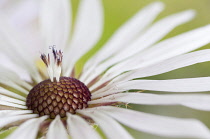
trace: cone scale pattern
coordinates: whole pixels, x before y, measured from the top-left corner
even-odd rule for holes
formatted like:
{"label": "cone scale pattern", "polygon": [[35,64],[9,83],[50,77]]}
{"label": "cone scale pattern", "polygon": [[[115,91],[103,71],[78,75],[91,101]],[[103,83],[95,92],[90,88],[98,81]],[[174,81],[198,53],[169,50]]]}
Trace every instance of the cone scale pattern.
{"label": "cone scale pattern", "polygon": [[91,99],[91,94],[88,88],[80,81],[74,78],[68,77],[60,77],[60,81],[58,82],[51,82],[50,80],[46,80],[41,82],[32,88],[29,93],[27,97],[26,106],[27,104],[28,109],[33,110],[33,113],[39,114],[41,116],[45,115],[49,115],[51,119],[55,118],[57,114],[63,117],[61,118],[66,117],[66,112],[71,112],[69,113],[75,114],[77,109],[81,109],[86,108],[88,107],[88,103]]}

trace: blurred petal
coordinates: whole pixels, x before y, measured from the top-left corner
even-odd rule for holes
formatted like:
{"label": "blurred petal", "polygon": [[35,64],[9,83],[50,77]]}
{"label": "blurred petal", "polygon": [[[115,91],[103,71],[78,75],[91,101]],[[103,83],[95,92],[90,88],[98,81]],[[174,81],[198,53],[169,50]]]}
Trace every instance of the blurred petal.
{"label": "blurred petal", "polygon": [[112,117],[123,124],[127,125],[128,126],[137,130],[145,132],[162,136],[171,137],[175,137],[175,138],[179,137],[194,138],[210,138],[210,133],[208,128],[199,121],[192,119],[188,119],[172,118],[164,116],[159,116],[151,114],[148,114],[131,110],[124,109],[110,106],[106,106],[104,107],[100,107],[97,109]]}
{"label": "blurred petal", "polygon": [[133,139],[133,138],[120,124],[110,117],[104,114],[99,111],[89,111],[89,109],[85,109],[83,110],[79,110],[78,112],[92,118],[99,126],[104,132],[107,137],[107,138],[120,139]]}
{"label": "blurred petal", "polygon": [[101,2],[101,0],[81,0],[75,25],[75,29],[72,38],[70,45],[70,47],[67,52],[68,52],[67,59],[64,64],[66,70],[64,74],[64,75],[69,76],[75,63],[77,60],[94,46],[100,38],[102,34],[103,30],[103,10]]}
{"label": "blurred petal", "polygon": [[[19,34],[12,28],[3,15],[0,15],[1,20],[0,25],[0,48],[2,53],[3,53],[10,58],[11,61],[23,69],[27,69],[27,70],[37,82],[40,82],[42,79],[34,63],[35,57],[31,56],[29,53],[25,52],[26,51],[28,50],[28,46],[25,45],[24,41],[20,39]],[[26,50],[24,51],[22,50]]]}
{"label": "blurred petal", "polygon": [[20,100],[6,96],[2,95],[0,95],[0,101],[4,101],[13,103],[21,105],[25,105],[26,104],[24,100],[22,100],[24,101]]}
{"label": "blurred petal", "polygon": [[67,41],[69,37],[70,28],[71,24],[70,25],[71,17],[71,8],[69,0],[64,0],[60,1],[56,0],[42,0],[41,4],[40,23],[42,34],[43,36],[46,41],[46,46],[50,46],[55,45],[59,48],[63,48],[62,49],[67,45]]}
{"label": "blurred petal", "polygon": [[12,97],[25,101],[26,101],[26,98],[11,91],[5,89],[1,87],[0,88],[0,94],[1,94]]}
{"label": "blurred petal", "polygon": [[63,139],[68,139],[68,135],[66,130],[63,124],[60,119],[60,116],[56,116],[56,118],[52,121],[50,125],[47,133],[47,137],[45,138],[50,139],[60,139],[58,138]]}
{"label": "blurred petal", "polygon": [[68,123],[68,129],[70,134],[73,139],[101,139],[101,138],[97,132],[93,129],[94,128],[90,126],[92,125],[90,125],[84,120],[79,116],[70,114],[68,114],[67,125]]}
{"label": "blurred petal", "polygon": [[27,109],[28,108],[24,105],[21,105],[9,102],[2,100],[0,100],[0,105],[7,106],[15,108],[23,109]]}
{"label": "blurred petal", "polygon": [[29,120],[24,123],[10,135],[5,139],[27,139],[25,138],[30,139],[36,139],[39,129],[40,124],[48,117],[46,116],[42,116],[42,117]]}

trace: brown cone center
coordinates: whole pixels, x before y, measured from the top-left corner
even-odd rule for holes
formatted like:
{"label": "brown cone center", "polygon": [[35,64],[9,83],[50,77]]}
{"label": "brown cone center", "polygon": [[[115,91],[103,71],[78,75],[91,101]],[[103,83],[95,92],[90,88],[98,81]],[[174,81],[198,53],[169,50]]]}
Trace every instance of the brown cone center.
{"label": "brown cone center", "polygon": [[69,113],[75,114],[77,109],[81,109],[86,108],[88,107],[88,103],[91,99],[91,94],[89,90],[86,85],[80,81],[74,78],[68,77],[60,77],[60,81],[58,82],[52,82],[49,80],[45,80],[41,82],[32,88],[28,94],[26,104],[29,110],[33,110],[33,113],[39,114],[41,116],[45,115],[49,115],[51,119],[55,118],[56,115],[60,115],[62,117],[66,117],[66,112],[71,112]]}

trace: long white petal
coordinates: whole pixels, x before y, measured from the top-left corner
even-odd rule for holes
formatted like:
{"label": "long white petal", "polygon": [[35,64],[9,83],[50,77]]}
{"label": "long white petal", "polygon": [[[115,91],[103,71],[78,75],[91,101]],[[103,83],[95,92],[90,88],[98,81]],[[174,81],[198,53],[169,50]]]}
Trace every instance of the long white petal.
{"label": "long white petal", "polygon": [[[84,73],[85,71],[85,75],[82,75],[81,80],[83,80],[87,74],[91,72],[96,67],[92,65],[96,65],[102,61],[108,58],[122,48],[127,45],[134,39],[135,39],[137,35],[145,29],[156,17],[163,9],[163,3],[157,2],[156,2],[147,6],[143,9],[139,11],[136,15],[129,20],[121,27],[120,27],[112,37],[105,45],[97,54],[96,56],[95,56],[86,63]],[[91,69],[88,73],[87,68],[88,69]],[[92,69],[90,68],[93,67]]]}
{"label": "long white petal", "polygon": [[138,112],[131,110],[124,109],[110,106],[105,106],[107,107],[99,107],[98,110],[100,110],[112,117],[114,118],[121,123],[126,125],[137,130],[145,132],[162,136],[173,137],[177,137],[206,138],[210,138],[210,133],[208,128],[203,124],[199,121],[194,119],[188,119],[172,118],[164,116],[160,116],[151,114],[147,114],[142,112]]}
{"label": "long white petal", "polygon": [[210,37],[209,39],[208,35],[210,32],[210,25],[209,25],[202,27],[177,36],[163,41],[138,55],[116,65],[111,68],[107,72],[105,76],[114,77],[126,71],[133,70],[139,68],[145,67],[151,65],[178,55],[186,53],[196,49],[209,43],[210,41]]}
{"label": "long white petal", "polygon": [[45,138],[50,139],[57,139],[59,138],[64,139],[68,139],[68,135],[66,130],[62,122],[61,121],[59,116],[55,116],[57,117],[52,121],[50,125],[47,133],[47,137]]}
{"label": "long white petal", "polygon": [[70,28],[71,26],[70,22],[71,18],[71,11],[70,13],[71,8],[69,0],[64,0],[60,1],[56,0],[42,0],[41,5],[40,20],[40,24],[43,37],[46,41],[46,46],[49,46],[56,45],[56,47],[60,48],[64,48],[66,45],[67,41],[69,37]]}
{"label": "long white petal", "polygon": [[[19,66],[15,63],[10,60],[9,56],[5,55],[4,53],[0,53],[0,70],[1,74],[3,72],[10,72],[10,74],[3,74],[9,76],[10,76],[12,80],[13,79],[15,80],[17,76],[21,78],[20,79],[28,81],[32,81],[31,80],[30,76],[28,72],[26,72],[26,70]],[[16,76],[13,76],[14,75]]]}
{"label": "long white petal", "polygon": [[13,116],[23,114],[28,114],[32,113],[30,114],[34,113],[30,110],[0,110],[0,118],[4,118],[9,116]]}
{"label": "long white petal", "polygon": [[36,118],[29,120],[24,123],[10,135],[5,139],[27,139],[25,138],[30,139],[36,139],[39,129],[40,124],[47,118],[47,116],[43,116],[39,118]]}
{"label": "long white petal", "polygon": [[[96,93],[100,93],[106,91],[104,90],[108,90],[111,86],[115,86],[114,84],[118,82],[121,82],[130,80],[136,78],[140,78],[157,75],[160,74],[174,70],[180,68],[195,64],[203,62],[210,61],[210,54],[209,56],[210,50],[208,49],[204,50],[202,50],[194,52],[187,54],[185,54],[171,58],[170,59],[159,62],[150,66],[143,67],[126,73],[119,76],[114,79],[113,80],[111,83],[102,89],[97,91]],[[107,81],[108,80],[110,80],[109,75],[108,78],[102,78],[102,80],[100,80],[93,86],[89,89],[91,90]]]}
{"label": "long white petal", "polygon": [[101,2],[101,0],[82,0],[80,4],[78,13],[75,25],[75,29],[72,38],[70,45],[70,49],[66,52],[69,53],[65,56],[67,56],[66,61],[64,59],[64,64],[66,71],[63,75],[69,76],[70,73],[76,61],[92,47],[95,45],[100,38],[103,30],[103,10]]}
{"label": "long white petal", "polygon": [[24,102],[26,99],[26,98],[15,93],[5,89],[1,87],[0,88],[0,94],[1,94],[13,97],[19,99],[23,100]]}
{"label": "long white petal", "polygon": [[0,128],[1,128],[7,125],[8,124],[21,120],[32,118],[38,117],[38,115],[36,114],[29,114],[27,115],[18,115],[5,117],[0,119]]}
{"label": "long white petal", "polygon": [[99,126],[104,132],[107,137],[107,138],[120,139],[133,139],[133,138],[120,124],[110,117],[104,114],[99,111],[89,111],[89,109],[84,109],[86,110],[79,110],[78,112],[92,118]]}
{"label": "long white petal", "polygon": [[16,63],[19,67],[22,67],[22,69],[27,69],[28,72],[29,70],[30,75],[33,75],[33,78],[38,82],[40,82],[42,79],[34,63],[33,62],[35,58],[36,57],[34,57],[22,50],[27,50],[30,48],[27,46],[25,46],[24,41],[20,40],[19,35],[10,25],[4,17],[5,16],[0,15],[1,20],[0,27],[0,37],[1,47],[1,52],[3,52],[10,58],[12,62]]}
{"label": "long white petal", "polygon": [[94,128],[90,126],[92,125],[90,125],[84,120],[80,117],[76,115],[68,114],[67,125],[68,123],[68,129],[70,134],[73,139],[101,139],[101,138],[97,132],[93,129]]}
{"label": "long white petal", "polygon": [[27,109],[27,107],[26,106],[13,103],[2,100],[0,100],[0,105],[2,105],[16,108],[23,109]]}
{"label": "long white petal", "polygon": [[202,50],[185,54],[171,58],[150,66],[148,66],[144,68],[139,68],[139,69],[128,72],[114,79],[113,82],[121,81],[125,81],[130,80],[136,78],[141,78],[145,77],[152,76],[164,73],[177,69],[195,64],[203,62],[210,61],[210,49],[204,49],[206,50]]}
{"label": "long white petal", "polygon": [[13,103],[21,105],[25,105],[26,104],[25,101],[20,100],[13,98],[5,96],[0,94],[0,101],[4,101]]}
{"label": "long white petal", "polygon": [[210,81],[210,77],[200,77],[196,78],[192,78],[180,79],[160,80],[134,80],[117,84],[115,85],[115,89],[118,90],[126,90],[132,89],[149,90],[159,91],[178,92],[199,92],[210,91],[210,87],[209,85]]}
{"label": "long white petal", "polygon": [[148,105],[183,105],[192,108],[200,110],[204,110],[209,111],[210,109],[210,95],[198,94],[191,94],[173,95],[160,95],[145,93],[118,93],[120,94],[115,94],[95,100],[89,102],[89,104],[105,103],[114,102],[120,102],[137,104]]}
{"label": "long white petal", "polygon": [[99,90],[100,91],[95,92],[92,98],[96,98],[101,97],[115,93],[133,89],[146,90],[160,91],[173,92],[201,92],[210,91],[210,85],[209,87],[210,77],[199,77],[197,78],[189,78],[179,79],[161,80],[134,80],[122,82],[115,83],[111,84],[103,89]]}
{"label": "long white petal", "polygon": [[[134,40],[132,44],[128,45],[125,49],[119,50],[119,53],[115,54],[115,55],[105,62],[101,64],[95,69],[94,76],[91,78],[94,78],[105,71],[107,68],[119,62],[136,54],[155,43],[161,39],[168,33],[177,26],[181,24],[185,23],[191,19],[194,15],[194,11],[190,10],[188,10],[165,18],[159,21],[152,26],[142,35],[135,40]],[[88,77],[89,81],[91,80],[90,76],[89,78]]]}

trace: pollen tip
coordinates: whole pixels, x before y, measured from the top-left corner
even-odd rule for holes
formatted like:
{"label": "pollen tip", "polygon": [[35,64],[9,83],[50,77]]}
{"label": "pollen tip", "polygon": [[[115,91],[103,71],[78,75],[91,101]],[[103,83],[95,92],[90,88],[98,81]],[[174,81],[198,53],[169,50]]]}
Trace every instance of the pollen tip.
{"label": "pollen tip", "polygon": [[51,46],[49,46],[49,49],[52,49],[52,53],[48,53],[46,57],[46,54],[42,53],[40,57],[47,67],[48,74],[50,78],[50,79],[53,83],[55,77],[55,81],[59,82],[60,78],[61,70],[63,55],[63,53],[60,49],[58,52],[55,48],[55,45]]}

